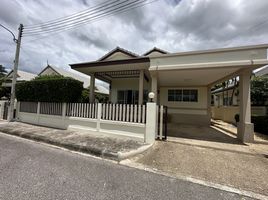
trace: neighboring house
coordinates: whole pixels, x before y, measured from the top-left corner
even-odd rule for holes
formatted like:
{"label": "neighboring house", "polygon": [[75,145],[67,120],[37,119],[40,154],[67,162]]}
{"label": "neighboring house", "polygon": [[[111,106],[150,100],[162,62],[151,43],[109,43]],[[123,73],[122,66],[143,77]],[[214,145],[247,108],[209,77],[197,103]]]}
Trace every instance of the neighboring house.
{"label": "neighboring house", "polygon": [[[212,105],[215,106],[219,107],[220,106],[237,106],[239,102],[238,91],[238,84],[235,84],[232,82],[225,88],[221,87],[216,89],[212,91]],[[255,76],[268,76],[268,66],[264,67],[259,70],[255,70],[257,71],[253,72]],[[240,81],[238,79],[237,83]]]}
{"label": "neighboring house", "polygon": [[212,106],[218,106],[216,107],[225,106],[237,106],[239,102],[238,93],[238,84],[236,84],[234,85],[233,83],[226,87],[227,88],[222,87],[215,89],[211,92],[212,94]]}
{"label": "neighboring house", "polygon": [[[155,48],[142,55],[138,55],[127,50],[118,47],[108,53],[96,61],[70,64],[71,68],[83,73],[91,76],[91,88],[95,83],[95,78],[102,80],[110,84],[110,98],[112,103],[135,104],[141,105],[148,101],[147,96],[148,91],[155,94],[152,101],[160,105],[164,105],[168,107],[168,114],[170,123],[186,123],[202,125],[210,125],[211,115],[211,87],[226,80],[239,76],[240,83],[239,88],[240,103],[239,104],[240,124],[238,128],[238,137],[244,141],[253,141],[253,126],[250,121],[250,78],[252,71],[268,64],[267,55],[267,51],[268,45],[256,45],[250,46],[218,49],[188,52],[176,53],[168,53],[162,50]],[[94,94],[91,94],[90,101],[94,103]]]}
{"label": "neighboring house", "polygon": [[[18,70],[17,73],[17,82],[28,81],[29,81],[35,78],[38,75],[31,73],[20,70]],[[2,84],[2,86],[6,87],[10,87],[11,89],[11,85],[13,76],[13,70],[12,70],[6,75],[5,80]]]}
{"label": "neighboring house", "polygon": [[268,76],[268,66],[267,66],[265,67],[264,67],[259,70],[258,70],[254,73],[256,77],[257,76]]}
{"label": "neighboring house", "polygon": [[[55,67],[56,66],[47,65],[38,75],[38,76],[47,75],[61,75],[65,77],[70,77],[79,81],[83,82],[83,86],[84,88],[88,88],[90,85],[90,76],[88,76],[86,75],[71,69],[69,70],[61,68]],[[109,95],[109,90],[103,86],[99,85],[96,85],[95,90],[95,92],[100,94]]]}

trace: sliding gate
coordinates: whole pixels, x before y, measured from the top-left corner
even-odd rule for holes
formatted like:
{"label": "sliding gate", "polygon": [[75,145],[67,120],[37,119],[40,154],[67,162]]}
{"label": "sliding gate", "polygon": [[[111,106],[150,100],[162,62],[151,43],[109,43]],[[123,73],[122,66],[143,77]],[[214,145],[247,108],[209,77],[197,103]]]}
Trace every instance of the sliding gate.
{"label": "sliding gate", "polygon": [[158,112],[156,113],[158,113],[157,118],[158,123],[157,132],[157,136],[156,138],[160,140],[167,140],[167,123],[168,113],[167,115],[168,110],[167,106],[159,105],[157,108]]}

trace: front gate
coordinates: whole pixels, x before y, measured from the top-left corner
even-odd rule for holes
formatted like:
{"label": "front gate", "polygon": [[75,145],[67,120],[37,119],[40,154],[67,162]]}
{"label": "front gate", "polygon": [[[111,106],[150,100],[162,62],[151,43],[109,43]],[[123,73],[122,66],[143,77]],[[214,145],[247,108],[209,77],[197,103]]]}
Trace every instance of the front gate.
{"label": "front gate", "polygon": [[157,132],[157,136],[156,138],[160,140],[167,140],[167,126],[168,110],[167,106],[160,105],[157,107],[158,113],[157,119],[158,123]]}

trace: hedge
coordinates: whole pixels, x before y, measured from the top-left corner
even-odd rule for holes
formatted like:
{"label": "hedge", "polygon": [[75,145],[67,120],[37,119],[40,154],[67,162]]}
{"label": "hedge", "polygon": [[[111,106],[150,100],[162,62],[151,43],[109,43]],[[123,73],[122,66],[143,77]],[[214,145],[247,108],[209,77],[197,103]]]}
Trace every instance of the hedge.
{"label": "hedge", "polygon": [[252,123],[254,123],[254,131],[264,134],[268,135],[268,116],[252,116],[251,119]]}
{"label": "hedge", "polygon": [[[251,116],[251,121],[254,125],[254,131],[260,133],[268,135],[268,116]],[[239,114],[236,114],[234,118],[235,118],[236,122],[239,122]]]}
{"label": "hedge", "polygon": [[40,78],[25,82],[19,83],[16,86],[16,97],[18,101],[47,102],[77,102],[81,99],[81,95],[83,88],[83,83],[74,79],[67,77],[55,77],[53,78]]}

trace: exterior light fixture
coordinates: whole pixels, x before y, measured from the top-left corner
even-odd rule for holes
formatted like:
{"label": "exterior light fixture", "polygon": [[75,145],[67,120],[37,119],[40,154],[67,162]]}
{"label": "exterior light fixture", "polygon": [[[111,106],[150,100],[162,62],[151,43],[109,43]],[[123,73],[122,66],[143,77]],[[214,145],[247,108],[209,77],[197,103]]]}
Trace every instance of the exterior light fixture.
{"label": "exterior light fixture", "polygon": [[153,100],[155,96],[154,92],[150,92],[148,95],[148,96],[150,100],[150,102],[153,102]]}

